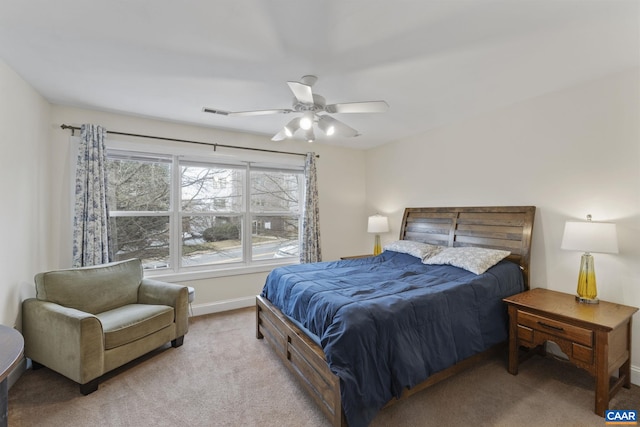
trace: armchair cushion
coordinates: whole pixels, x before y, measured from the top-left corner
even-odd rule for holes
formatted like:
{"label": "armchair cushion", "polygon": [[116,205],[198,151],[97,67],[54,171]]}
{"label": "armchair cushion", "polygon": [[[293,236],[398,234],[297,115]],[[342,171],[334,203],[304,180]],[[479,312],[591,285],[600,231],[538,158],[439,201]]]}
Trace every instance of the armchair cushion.
{"label": "armchair cushion", "polygon": [[36,274],[35,278],[37,298],[92,314],[103,312],[123,305],[137,303],[139,286],[142,280],[143,273],[140,260],[132,260],[105,265],[54,271]]}
{"label": "armchair cushion", "polygon": [[160,330],[171,325],[174,319],[174,311],[172,307],[162,305],[131,304],[101,313],[95,314],[102,324],[105,341],[104,345],[106,350],[124,345],[137,340]]}

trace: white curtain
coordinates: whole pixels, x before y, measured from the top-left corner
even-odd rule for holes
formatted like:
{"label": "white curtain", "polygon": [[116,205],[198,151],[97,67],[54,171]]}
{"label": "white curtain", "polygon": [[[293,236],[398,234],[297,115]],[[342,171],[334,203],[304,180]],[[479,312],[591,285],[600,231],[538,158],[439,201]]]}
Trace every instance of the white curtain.
{"label": "white curtain", "polygon": [[319,206],[317,186],[316,167],[316,154],[311,152],[306,154],[305,169],[305,200],[303,224],[302,249],[300,253],[300,262],[304,263],[319,262],[322,260],[320,244]]}
{"label": "white curtain", "polygon": [[107,201],[107,180],[105,139],[106,131],[103,127],[89,124],[81,126],[81,140],[79,146],[76,167],[75,194],[75,212],[73,224],[73,266],[78,267],[102,264],[110,261],[109,250],[109,225]]}

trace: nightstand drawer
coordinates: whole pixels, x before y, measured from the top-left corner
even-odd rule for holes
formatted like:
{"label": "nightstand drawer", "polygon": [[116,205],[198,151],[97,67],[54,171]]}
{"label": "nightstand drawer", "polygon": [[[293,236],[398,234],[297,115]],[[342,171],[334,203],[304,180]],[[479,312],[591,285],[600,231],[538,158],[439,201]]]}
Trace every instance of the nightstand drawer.
{"label": "nightstand drawer", "polygon": [[523,325],[534,330],[542,331],[549,334],[591,347],[593,346],[593,331],[562,322],[535,315],[530,313],[518,310],[517,314],[518,324]]}
{"label": "nightstand drawer", "polygon": [[576,359],[589,365],[593,365],[593,349],[590,347],[586,347],[576,343],[572,343],[572,352],[571,356]]}
{"label": "nightstand drawer", "polygon": [[533,333],[534,331],[530,328],[519,324],[517,327],[517,333],[518,339],[527,343],[530,344],[533,342],[534,337]]}

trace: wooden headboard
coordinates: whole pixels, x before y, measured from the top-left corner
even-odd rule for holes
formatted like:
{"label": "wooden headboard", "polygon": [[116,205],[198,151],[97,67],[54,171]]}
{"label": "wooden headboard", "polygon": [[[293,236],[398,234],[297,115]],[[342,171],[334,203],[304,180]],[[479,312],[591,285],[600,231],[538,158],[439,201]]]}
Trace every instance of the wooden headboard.
{"label": "wooden headboard", "polygon": [[536,206],[500,206],[496,207],[441,207],[405,208],[400,234],[400,240],[409,240],[452,247],[471,246],[508,250],[511,254],[508,259],[520,265],[522,270],[526,289],[529,289],[530,256],[532,233]]}

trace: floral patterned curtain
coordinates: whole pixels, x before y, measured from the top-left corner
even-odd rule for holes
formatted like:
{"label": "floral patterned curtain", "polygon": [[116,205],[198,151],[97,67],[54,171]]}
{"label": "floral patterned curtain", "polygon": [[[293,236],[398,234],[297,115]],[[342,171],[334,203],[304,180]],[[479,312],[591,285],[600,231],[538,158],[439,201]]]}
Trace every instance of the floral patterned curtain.
{"label": "floral patterned curtain", "polygon": [[302,249],[300,253],[300,262],[304,263],[319,262],[322,260],[320,244],[319,206],[317,186],[316,169],[315,161],[317,156],[312,152],[306,154],[305,169],[305,179],[306,183],[305,190],[305,202],[303,224]]}
{"label": "floral patterned curtain", "polygon": [[73,266],[78,267],[102,264],[109,261],[109,226],[107,200],[107,184],[105,139],[106,131],[103,127],[89,124],[81,126],[81,140],[78,150],[75,187],[75,206],[73,244]]}

